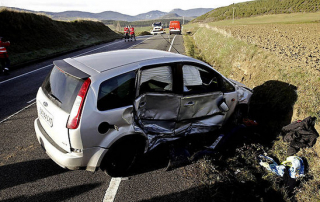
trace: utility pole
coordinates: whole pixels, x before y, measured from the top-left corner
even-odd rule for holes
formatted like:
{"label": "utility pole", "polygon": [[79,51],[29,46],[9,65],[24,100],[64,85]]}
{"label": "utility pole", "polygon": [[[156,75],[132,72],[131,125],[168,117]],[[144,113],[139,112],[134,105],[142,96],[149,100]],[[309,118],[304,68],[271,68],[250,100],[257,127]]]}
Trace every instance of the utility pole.
{"label": "utility pole", "polygon": [[184,23],[184,15],[183,17],[183,25]]}
{"label": "utility pole", "polygon": [[235,8],[237,7],[233,7],[233,22],[234,24],[234,20]]}

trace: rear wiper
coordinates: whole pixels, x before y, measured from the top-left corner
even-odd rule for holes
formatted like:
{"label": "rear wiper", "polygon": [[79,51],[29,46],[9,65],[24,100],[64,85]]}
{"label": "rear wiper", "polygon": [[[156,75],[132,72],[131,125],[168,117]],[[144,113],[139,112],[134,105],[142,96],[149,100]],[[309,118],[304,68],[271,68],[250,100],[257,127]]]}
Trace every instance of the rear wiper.
{"label": "rear wiper", "polygon": [[56,96],[51,93],[49,95],[53,98],[60,103],[62,103]]}

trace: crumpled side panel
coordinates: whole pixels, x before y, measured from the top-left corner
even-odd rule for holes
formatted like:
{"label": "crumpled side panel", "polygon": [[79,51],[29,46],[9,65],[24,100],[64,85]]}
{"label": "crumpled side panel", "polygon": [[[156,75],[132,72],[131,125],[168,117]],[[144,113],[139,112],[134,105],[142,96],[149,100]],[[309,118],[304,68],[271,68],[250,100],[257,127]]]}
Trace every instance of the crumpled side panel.
{"label": "crumpled side panel", "polygon": [[139,118],[142,119],[146,119],[167,120],[176,120],[177,118],[180,106],[180,98],[181,97],[168,94],[144,94],[135,101],[135,109]]}
{"label": "crumpled side panel", "polygon": [[[155,148],[159,145],[163,143],[176,140],[180,138],[181,137],[174,136],[173,133],[152,133],[151,131],[148,133],[147,129],[145,129],[141,128],[141,124],[140,127],[137,123],[133,123],[133,125],[135,132],[142,133],[146,135],[148,139],[148,151],[149,151]],[[154,129],[150,123],[150,125],[146,127],[149,128],[147,127],[153,128],[150,130],[159,129],[159,125],[155,124],[155,128]]]}
{"label": "crumpled side panel", "polygon": [[178,136],[187,136],[193,134],[207,133],[213,131],[214,131],[221,127],[224,119],[225,114],[224,114],[220,113],[222,114],[217,114],[212,116],[208,116],[207,118],[200,120],[193,121],[191,124],[190,121],[185,121],[177,122],[175,131],[175,135]]}
{"label": "crumpled side panel", "polygon": [[212,117],[210,117],[206,119],[197,121],[198,122],[193,123],[190,131],[188,131],[186,135],[196,134],[205,133],[211,132],[216,130],[220,128],[222,125],[224,118],[225,115],[219,114],[221,115],[216,115]]}
{"label": "crumpled side panel", "polygon": [[[221,127],[226,115],[227,114],[219,110],[218,104],[223,98],[223,94],[219,93],[184,97],[175,95],[165,94],[150,93],[140,96],[135,102],[136,115],[134,124],[137,133],[141,130],[147,135],[149,142],[149,150],[153,149],[160,144],[166,142],[173,141],[192,134],[197,134],[210,132],[216,130]],[[187,107],[183,105],[187,103]],[[193,103],[191,106],[189,102]]]}
{"label": "crumpled side panel", "polygon": [[175,124],[177,124],[173,121],[166,121],[148,120],[140,120],[139,122],[140,126],[145,133],[148,134],[169,134],[173,135],[174,133]]}
{"label": "crumpled side panel", "polygon": [[220,112],[219,107],[218,109],[218,104],[223,98],[223,94],[221,93],[217,93],[213,94],[209,94],[192,96],[184,97],[181,98],[181,108],[178,117],[179,122],[180,120],[196,118],[205,116],[209,116],[214,114]]}

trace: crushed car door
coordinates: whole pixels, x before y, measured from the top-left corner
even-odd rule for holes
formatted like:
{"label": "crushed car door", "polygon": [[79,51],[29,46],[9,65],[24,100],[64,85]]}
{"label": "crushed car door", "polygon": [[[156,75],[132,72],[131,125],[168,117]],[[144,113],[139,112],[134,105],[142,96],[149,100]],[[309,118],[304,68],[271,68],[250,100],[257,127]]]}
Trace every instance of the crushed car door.
{"label": "crushed car door", "polygon": [[212,131],[222,126],[228,108],[226,104],[222,90],[221,78],[220,75],[213,71],[211,71],[207,68],[190,65],[186,64],[182,66],[183,82],[183,97],[181,97],[180,108],[178,119],[178,123],[176,126],[176,133],[182,133],[185,135],[199,133],[203,133],[207,132]]}
{"label": "crushed car door", "polygon": [[135,111],[135,122],[139,128],[143,130],[143,132],[147,134],[150,140],[150,136],[158,136],[173,137],[174,133],[175,126],[177,119],[179,111],[180,103],[180,98],[182,97],[173,93],[173,79],[172,70],[171,66],[162,66],[158,67],[154,67],[139,71],[140,76],[138,86],[138,96],[135,101],[134,105]]}

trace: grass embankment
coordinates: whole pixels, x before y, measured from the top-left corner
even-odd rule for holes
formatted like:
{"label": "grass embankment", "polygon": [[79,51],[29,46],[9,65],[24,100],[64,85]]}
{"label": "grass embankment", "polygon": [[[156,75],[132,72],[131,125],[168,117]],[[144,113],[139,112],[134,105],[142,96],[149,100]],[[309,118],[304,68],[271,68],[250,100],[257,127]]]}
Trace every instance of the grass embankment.
{"label": "grass embankment", "polygon": [[[191,31],[191,35],[184,35],[186,51],[189,55],[203,60],[227,77],[241,82],[254,89],[249,117],[258,121],[259,125],[258,133],[244,134],[246,138],[245,144],[239,145],[240,140],[233,144],[226,145],[232,152],[224,153],[216,159],[212,158],[198,162],[198,166],[203,172],[200,180],[209,187],[214,199],[220,200],[235,199],[239,201],[289,201],[288,194],[280,179],[260,168],[255,156],[262,151],[277,158],[281,163],[287,156],[288,144],[283,142],[279,136],[280,128],[294,120],[303,119],[309,116],[318,116],[318,121],[315,128],[320,131],[319,121],[320,117],[320,78],[319,63],[320,57],[317,45],[320,41],[316,36],[320,27],[320,23],[274,25],[266,23],[272,18],[276,19],[283,15],[251,18],[227,25],[230,21],[217,22],[206,24],[193,24],[185,25],[184,31]],[[305,157],[309,165],[309,170],[307,175],[296,188],[296,200],[301,201],[320,201],[319,189],[320,179],[319,175],[320,171],[320,144],[319,139],[313,148],[302,149],[296,156]],[[319,16],[306,20],[310,22],[318,21]],[[191,176],[197,170],[193,170],[188,172]],[[267,24],[258,25],[258,20]],[[308,34],[301,32],[302,30],[310,32]],[[247,25],[252,23],[257,25]],[[227,188],[218,188],[222,186]]]}
{"label": "grass embankment", "polygon": [[11,44],[8,50],[12,66],[15,65],[34,60],[43,58],[92,45],[104,42],[108,42],[121,37],[106,26],[102,22],[86,21],[81,21],[83,20],[68,22],[56,21],[44,15],[39,15],[25,12],[21,12],[5,9],[0,9],[0,36],[4,37],[4,40],[9,40]]}

